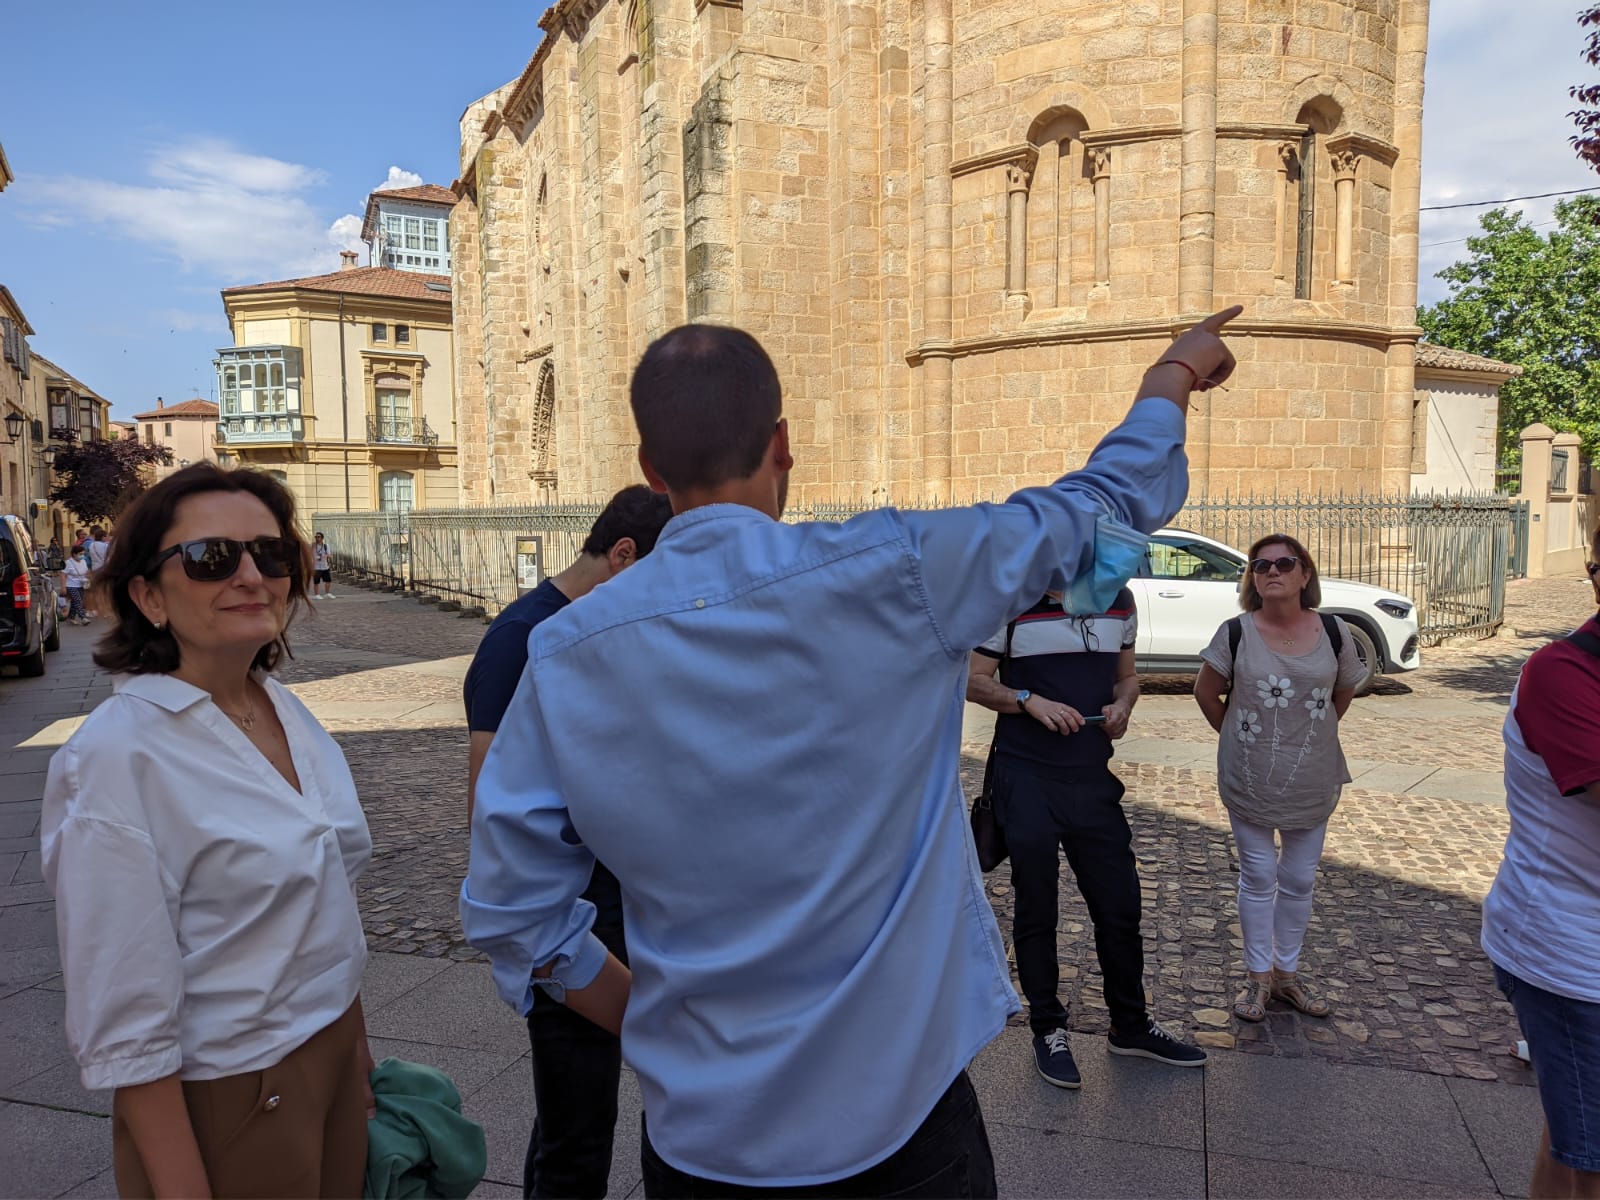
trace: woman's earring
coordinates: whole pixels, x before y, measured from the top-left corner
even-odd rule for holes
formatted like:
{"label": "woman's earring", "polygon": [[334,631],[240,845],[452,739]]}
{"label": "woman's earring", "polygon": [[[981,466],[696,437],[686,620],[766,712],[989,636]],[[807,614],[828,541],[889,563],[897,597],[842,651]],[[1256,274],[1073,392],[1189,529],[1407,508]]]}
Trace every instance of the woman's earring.
{"label": "woman's earring", "polygon": [[164,627],[164,622],[159,620],[152,622],[154,628],[157,632],[161,632]]}

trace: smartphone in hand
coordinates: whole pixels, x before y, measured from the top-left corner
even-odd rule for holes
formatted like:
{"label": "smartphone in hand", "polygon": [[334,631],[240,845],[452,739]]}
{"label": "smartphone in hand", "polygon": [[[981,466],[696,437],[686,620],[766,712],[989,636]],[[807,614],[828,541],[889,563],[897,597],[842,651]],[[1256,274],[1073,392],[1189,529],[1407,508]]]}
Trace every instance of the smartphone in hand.
{"label": "smartphone in hand", "polygon": [[1086,725],[1103,725],[1107,722],[1107,718],[1102,714],[1083,716],[1083,723]]}

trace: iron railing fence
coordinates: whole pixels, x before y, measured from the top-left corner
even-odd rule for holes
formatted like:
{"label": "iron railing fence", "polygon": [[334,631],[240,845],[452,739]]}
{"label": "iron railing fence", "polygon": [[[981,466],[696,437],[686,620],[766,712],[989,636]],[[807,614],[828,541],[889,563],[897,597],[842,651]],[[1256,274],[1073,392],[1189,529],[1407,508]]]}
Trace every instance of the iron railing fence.
{"label": "iron railing fence", "polygon": [[[1308,547],[1324,577],[1368,583],[1406,595],[1416,603],[1421,635],[1427,645],[1456,636],[1491,634],[1503,620],[1506,579],[1526,573],[1526,505],[1503,495],[1337,495],[1193,497],[1172,524],[1244,551],[1258,538],[1275,532],[1291,535]],[[338,568],[393,588],[433,595],[493,613],[517,597],[516,538],[532,535],[542,539],[542,573],[555,574],[574,562],[603,502],[539,506],[418,510],[407,513],[315,514],[314,522],[327,536]],[[837,502],[790,509],[786,521],[841,521],[877,505],[870,503]],[[928,507],[915,501],[899,507]]]}

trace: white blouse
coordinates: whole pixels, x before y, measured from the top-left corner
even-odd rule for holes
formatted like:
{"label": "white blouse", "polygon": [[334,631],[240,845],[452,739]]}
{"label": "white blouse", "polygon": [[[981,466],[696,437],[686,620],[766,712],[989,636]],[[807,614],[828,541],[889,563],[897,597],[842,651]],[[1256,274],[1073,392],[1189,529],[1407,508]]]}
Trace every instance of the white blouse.
{"label": "white blouse", "polygon": [[114,695],[96,709],[50,762],[41,825],[43,875],[57,902],[57,924],[66,993],[66,1033],[87,1088],[117,1088],[152,1081],[176,1072],[184,1079],[212,1079],[270,1067],[344,1013],[358,994],[367,950],[353,888],[371,856],[371,839],[347,764],[338,745],[287,687],[261,676],[284,729],[303,792],[296,792],[204,691],[169,675],[119,676]]}

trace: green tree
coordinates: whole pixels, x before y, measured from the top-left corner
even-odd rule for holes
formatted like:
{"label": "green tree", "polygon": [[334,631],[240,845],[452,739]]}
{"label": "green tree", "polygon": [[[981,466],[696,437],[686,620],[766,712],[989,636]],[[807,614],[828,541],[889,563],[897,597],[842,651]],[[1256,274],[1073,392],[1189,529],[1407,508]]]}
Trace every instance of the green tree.
{"label": "green tree", "polygon": [[1582,196],[1557,203],[1555,229],[1542,235],[1516,213],[1496,208],[1481,218],[1482,233],[1467,240],[1467,256],[1436,275],[1450,285],[1448,297],[1417,312],[1428,340],[1443,346],[1495,358],[1522,367],[1524,372],[1501,388],[1500,429],[1502,450],[1516,447],[1519,430],[1536,421],[1580,434],[1591,453],[1600,445],[1600,197]]}
{"label": "green tree", "polygon": [[172,452],[167,446],[142,444],[130,437],[117,440],[73,441],[58,450],[53,467],[57,481],[51,490],[50,498],[64,504],[80,519],[87,522],[109,522],[119,516],[145,489],[145,467],[172,464]]}

